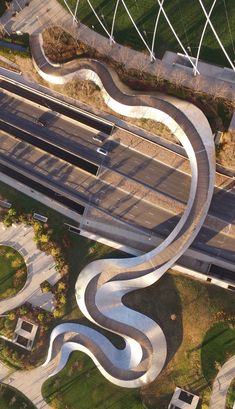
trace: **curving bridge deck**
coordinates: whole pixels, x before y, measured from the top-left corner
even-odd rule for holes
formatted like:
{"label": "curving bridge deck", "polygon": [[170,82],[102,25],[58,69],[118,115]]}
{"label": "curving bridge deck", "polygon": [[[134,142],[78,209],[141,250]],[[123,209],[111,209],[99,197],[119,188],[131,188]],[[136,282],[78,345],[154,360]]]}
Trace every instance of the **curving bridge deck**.
{"label": "curving bridge deck", "polygon": [[82,350],[90,356],[106,378],[117,385],[125,387],[139,387],[154,380],[162,370],[167,356],[167,343],[163,332],[158,324],[146,316],[128,308],[121,301],[125,294],[137,289],[146,287],[157,281],[169,269],[191,244],[200,230],[208,211],[213,192],[215,172],[215,158],[213,137],[208,121],[200,110],[190,103],[166,96],[128,95],[125,88],[116,77],[104,64],[93,60],[82,60],[55,67],[45,58],[40,35],[34,35],[31,39],[31,49],[37,71],[48,81],[61,84],[76,75],[93,81],[100,87],[104,100],[109,107],[120,114],[136,118],[147,118],[154,119],[167,125],[184,147],[188,155],[192,171],[191,187],[187,206],[177,226],[160,246],[148,253],[138,257],[126,259],[99,260],[91,263],[82,270],[77,280],[75,287],[77,303],[84,315],[91,321],[104,328],[120,335],[125,341],[125,347],[122,351],[114,347],[108,339],[95,330],[78,324],[66,323],[59,325],[52,331],[47,359],[44,366],[48,364],[53,354],[53,341],[61,334],[68,332],[77,333],[76,342],[68,341],[62,346],[59,364],[51,376],[64,367],[71,352],[75,350]]}

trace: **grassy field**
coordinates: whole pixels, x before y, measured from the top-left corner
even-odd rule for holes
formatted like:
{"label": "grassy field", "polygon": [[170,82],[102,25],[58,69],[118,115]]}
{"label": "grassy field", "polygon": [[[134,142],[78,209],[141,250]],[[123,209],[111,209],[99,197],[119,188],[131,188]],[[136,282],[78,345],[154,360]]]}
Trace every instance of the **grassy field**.
{"label": "grassy field", "polygon": [[9,386],[2,384],[1,383],[0,388],[0,408],[3,409],[10,409],[8,408],[17,409],[36,409],[34,405],[22,394],[17,390]]}
{"label": "grassy field", "polygon": [[[167,338],[168,354],[166,367],[156,381],[138,391],[134,390],[128,391],[114,387],[100,375],[90,359],[79,353],[72,354],[71,358],[63,373],[49,380],[44,386],[44,393],[47,399],[56,401],[59,409],[66,407],[74,409],[108,408],[123,409],[121,395],[126,401],[126,408],[140,409],[142,403],[144,407],[151,409],[167,409],[171,397],[176,386],[180,386],[200,396],[201,400],[198,409],[207,409],[211,390],[211,385],[218,369],[218,363],[222,364],[231,355],[235,353],[234,330],[230,328],[233,322],[235,314],[234,294],[217,287],[205,284],[177,274],[164,274],[160,281],[152,286],[143,290],[138,290],[124,297],[124,301],[127,305],[146,314],[160,324]],[[82,320],[77,312],[77,322],[84,322]],[[211,334],[220,333],[219,337],[211,337]],[[213,370],[205,372],[205,365]],[[74,320],[77,311],[74,305]],[[85,396],[89,396],[89,402],[85,401]],[[80,397],[76,403],[76,396]],[[214,341],[219,339],[219,344]],[[207,364],[207,355],[209,359]]]}
{"label": "grassy field", "polygon": [[233,323],[222,322],[216,324],[207,332],[203,341],[201,352],[202,369],[204,377],[210,382],[214,379],[219,369],[228,358],[234,354],[235,348],[235,327]]}
{"label": "grassy field", "polygon": [[19,292],[24,285],[26,281],[27,275],[27,271],[25,263],[23,257],[14,249],[10,247],[6,246],[0,246],[0,299],[6,298],[10,296],[14,296],[15,294]]}
{"label": "grassy field", "polygon": [[[205,21],[205,17],[198,1],[192,0],[166,0],[164,4],[167,14],[174,28],[185,47],[190,46],[193,55],[196,55],[198,45],[200,37]],[[211,16],[212,23],[231,58],[233,60],[235,56],[234,44],[233,43],[235,36],[235,4],[234,0],[227,0],[224,2],[221,0],[216,3]],[[155,0],[126,0],[129,10],[142,34],[151,48],[152,35],[159,6]],[[136,31],[127,14],[122,3],[120,2],[117,13],[117,17],[115,27],[115,40],[120,43],[129,45],[135,48],[140,49],[144,48],[143,43]],[[157,56],[161,57],[166,50],[182,52],[163,15],[161,15],[159,21],[156,39],[155,52]],[[211,29],[208,27],[203,43],[201,54],[201,59],[217,64],[226,65],[228,64]],[[108,29],[111,30],[112,22],[116,1],[93,0],[92,4],[95,8],[99,16],[104,16],[103,22]],[[90,27],[94,26],[94,30],[104,34],[104,30],[94,16],[86,0],[80,0],[77,18]],[[203,0],[206,9],[208,12],[213,0]],[[75,10],[76,0],[69,0],[68,3],[74,11]],[[64,0],[59,0],[60,3],[64,5]]]}
{"label": "grassy field", "polygon": [[77,352],[72,354],[68,364],[65,369],[58,374],[58,376],[49,379],[43,386],[43,394],[47,401],[53,403],[57,402],[58,409],[86,409],[144,409],[141,400],[140,394],[138,389],[126,389],[115,386],[108,382],[100,374],[91,360],[82,353]]}

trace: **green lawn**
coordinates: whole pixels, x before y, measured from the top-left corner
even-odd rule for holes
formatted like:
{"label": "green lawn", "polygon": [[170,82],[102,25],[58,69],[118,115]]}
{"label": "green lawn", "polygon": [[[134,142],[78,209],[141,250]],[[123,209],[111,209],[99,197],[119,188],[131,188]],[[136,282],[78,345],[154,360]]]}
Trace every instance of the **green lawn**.
{"label": "green lawn", "polygon": [[[185,47],[190,46],[194,57],[196,54],[200,37],[205,21],[205,17],[198,1],[192,0],[166,0],[164,4],[167,14],[175,30],[183,43]],[[231,58],[233,60],[235,56],[234,52],[235,24],[235,4],[234,0],[226,0],[226,2],[218,1],[213,10],[211,17],[212,22],[219,36]],[[126,0],[129,10],[142,34],[145,32],[144,38],[150,46],[154,28],[155,22],[159,7],[156,0]],[[115,28],[115,40],[120,43],[129,45],[138,49],[143,49],[144,45],[131,22],[126,12],[122,3],[120,2],[117,13]],[[161,57],[166,50],[182,52],[178,44],[163,15],[160,16],[155,45],[155,51],[156,55]],[[210,62],[223,65],[228,65],[224,56],[211,29],[208,27],[203,43],[201,54],[201,58]],[[80,0],[77,18],[90,27],[93,25],[95,30],[104,34],[104,30],[94,16],[86,0]],[[95,8],[99,16],[104,16],[104,21],[107,28],[111,29],[113,15],[116,1],[93,0],[92,4]],[[203,0],[206,9],[208,12],[213,0]],[[68,3],[74,11],[75,10],[76,0],[69,0]],[[64,0],[59,0],[60,4],[64,5]],[[228,27],[228,21],[230,26],[230,31]],[[227,5],[225,10],[224,3]]]}
{"label": "green lawn", "polygon": [[16,250],[11,247],[5,246],[0,246],[0,299],[6,298],[10,296],[13,296],[21,290],[24,285],[26,281],[27,275],[27,269],[23,257]]}
{"label": "green lawn", "polygon": [[233,409],[233,406],[235,402],[235,380],[233,380],[229,388],[227,396],[226,409]]}
{"label": "green lawn", "polygon": [[208,381],[208,382],[212,382],[221,367],[229,357],[235,354],[235,325],[224,322],[213,325],[213,327],[209,329],[204,338],[202,346],[201,353],[202,368],[204,376]]}
{"label": "green lawn", "polygon": [[17,409],[36,409],[32,402],[27,399],[24,395],[14,388],[11,387],[3,384],[0,384],[0,408],[3,409],[10,409],[8,408]]}
{"label": "green lawn", "polygon": [[75,351],[71,356],[66,368],[55,377],[51,378],[43,384],[43,396],[49,402],[57,402],[58,406],[55,406],[59,409],[87,409],[144,409],[141,400],[139,389],[126,389],[115,386],[106,380],[99,372],[91,360],[83,354]]}

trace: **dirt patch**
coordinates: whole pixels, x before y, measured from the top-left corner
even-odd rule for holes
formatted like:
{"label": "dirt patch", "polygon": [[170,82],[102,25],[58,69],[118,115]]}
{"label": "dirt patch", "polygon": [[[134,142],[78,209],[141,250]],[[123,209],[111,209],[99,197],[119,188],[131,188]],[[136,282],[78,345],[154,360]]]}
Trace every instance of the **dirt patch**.
{"label": "dirt patch", "polygon": [[87,50],[86,46],[82,44],[76,40],[68,33],[64,31],[58,27],[51,27],[44,30],[42,35],[43,39],[43,45],[45,54],[51,62],[56,63],[64,63],[69,61],[75,58],[79,55],[83,55]]}
{"label": "dirt patch", "polygon": [[229,168],[234,171],[235,171],[235,132],[234,135],[230,132],[224,132],[221,139],[220,144],[217,150],[217,161],[222,165],[225,167]]}

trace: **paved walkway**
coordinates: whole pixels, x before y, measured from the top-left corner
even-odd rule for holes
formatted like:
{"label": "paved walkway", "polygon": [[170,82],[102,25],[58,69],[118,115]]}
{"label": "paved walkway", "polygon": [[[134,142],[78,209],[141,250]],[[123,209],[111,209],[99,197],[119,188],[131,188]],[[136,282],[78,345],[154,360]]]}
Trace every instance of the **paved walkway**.
{"label": "paved walkway", "polygon": [[8,228],[7,228],[0,222],[0,244],[10,246],[16,249],[23,256],[27,266],[27,280],[25,285],[19,293],[13,297],[0,301],[0,314],[3,314],[7,311],[13,309],[27,301],[31,303],[32,305],[41,307],[49,311],[53,310],[53,297],[51,293],[43,294],[40,289],[40,285],[44,280],[48,280],[53,285],[61,278],[54,266],[55,264],[53,257],[39,250],[36,245],[33,239],[34,237],[34,232],[32,226],[14,225]]}
{"label": "paved walkway", "polygon": [[228,360],[222,367],[217,375],[213,385],[212,393],[210,401],[210,409],[225,409],[226,407],[226,398],[229,387],[232,381],[235,377],[235,356],[234,356]]}

